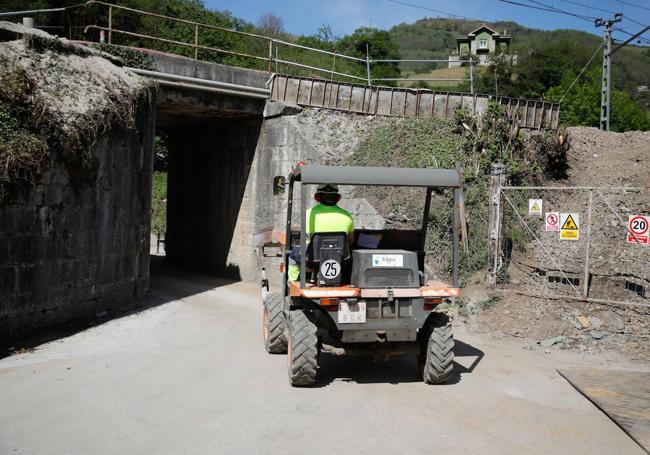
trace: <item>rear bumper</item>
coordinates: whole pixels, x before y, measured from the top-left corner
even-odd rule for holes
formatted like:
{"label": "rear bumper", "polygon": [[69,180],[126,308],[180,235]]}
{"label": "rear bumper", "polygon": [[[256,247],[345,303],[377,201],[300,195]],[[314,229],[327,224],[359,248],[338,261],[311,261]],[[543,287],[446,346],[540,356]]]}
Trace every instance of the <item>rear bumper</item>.
{"label": "rear bumper", "polygon": [[417,340],[417,332],[421,329],[432,310],[424,310],[424,298],[404,298],[402,299],[395,299],[391,302],[385,299],[358,299],[366,301],[366,323],[338,323],[338,307],[329,307],[327,312],[338,329],[342,334],[341,341],[347,343],[380,342],[413,341]]}

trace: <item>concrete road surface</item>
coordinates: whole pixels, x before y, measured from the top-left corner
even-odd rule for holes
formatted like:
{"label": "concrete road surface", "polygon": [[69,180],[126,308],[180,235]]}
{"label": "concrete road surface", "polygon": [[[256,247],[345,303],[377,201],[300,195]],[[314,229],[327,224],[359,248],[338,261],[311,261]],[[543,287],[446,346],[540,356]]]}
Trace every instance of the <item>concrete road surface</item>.
{"label": "concrete road surface", "polygon": [[0,454],[157,454],[431,454],[438,453],[469,454],[643,454],[642,450],[621,430],[556,373],[554,369],[580,365],[627,369],[630,365],[560,351],[526,350],[520,340],[499,340],[467,332],[462,326],[457,327],[457,374],[451,385],[427,386],[416,377],[415,360],[406,356],[384,364],[352,358],[323,358],[318,387],[297,390],[288,386],[285,355],[270,356],[264,351],[261,330],[261,309],[256,286],[244,283],[231,284],[188,275],[159,277],[152,284],[161,304],[140,313],[119,318],[74,335],[42,345],[32,352],[0,359]]}

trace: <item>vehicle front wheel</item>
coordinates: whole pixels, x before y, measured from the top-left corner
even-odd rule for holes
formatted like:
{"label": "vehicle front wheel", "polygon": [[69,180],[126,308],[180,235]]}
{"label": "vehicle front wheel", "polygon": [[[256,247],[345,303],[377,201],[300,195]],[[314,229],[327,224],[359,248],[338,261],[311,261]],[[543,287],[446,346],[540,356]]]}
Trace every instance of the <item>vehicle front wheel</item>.
{"label": "vehicle front wheel", "polygon": [[264,303],[263,328],[264,342],[266,351],[275,354],[287,353],[286,320],[283,305],[283,298],[282,294],[276,293],[270,293],[267,297]]}
{"label": "vehicle front wheel", "polygon": [[304,312],[299,310],[295,310],[290,313],[288,336],[288,369],[289,381],[292,386],[305,386],[312,385],[316,380],[318,365],[318,347],[317,328],[315,324],[309,320]]}
{"label": "vehicle front wheel", "polygon": [[428,384],[437,384],[447,382],[450,378],[452,373],[454,354],[453,350],[454,346],[453,332],[451,323],[446,315],[442,315],[439,319],[434,322],[430,330],[430,334],[426,346],[426,352],[422,353],[421,357],[424,363],[422,370],[423,381]]}

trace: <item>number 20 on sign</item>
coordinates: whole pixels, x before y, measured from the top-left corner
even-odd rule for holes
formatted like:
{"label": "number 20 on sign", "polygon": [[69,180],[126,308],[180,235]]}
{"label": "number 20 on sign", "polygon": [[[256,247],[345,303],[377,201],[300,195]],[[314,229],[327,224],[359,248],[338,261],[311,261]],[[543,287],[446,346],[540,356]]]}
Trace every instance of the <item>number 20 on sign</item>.
{"label": "number 20 on sign", "polygon": [[648,233],[650,226],[650,217],[641,215],[630,215],[629,217],[627,229],[627,243],[646,245],[649,243]]}

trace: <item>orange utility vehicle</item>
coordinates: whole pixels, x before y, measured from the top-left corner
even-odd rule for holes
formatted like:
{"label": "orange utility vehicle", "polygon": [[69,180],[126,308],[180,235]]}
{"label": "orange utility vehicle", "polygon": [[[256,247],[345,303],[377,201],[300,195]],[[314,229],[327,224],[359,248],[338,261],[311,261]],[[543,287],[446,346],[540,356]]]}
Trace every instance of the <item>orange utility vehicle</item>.
{"label": "orange utility vehicle", "polygon": [[[288,198],[286,208],[286,231],[282,234],[267,232],[257,247],[262,276],[263,320],[264,344],[269,353],[288,353],[288,373],[291,386],[309,386],[316,381],[320,354],[346,355],[363,354],[384,358],[410,352],[416,353],[422,378],[428,385],[448,381],[452,372],[454,343],[451,323],[447,315],[437,310],[438,305],[458,297],[459,233],[459,208],[462,201],[462,178],[459,170],[323,166],[303,165],[295,168],[288,177]],[[309,239],[306,230],[306,218],[308,186],[326,183],[344,185],[420,187],[426,189],[422,224],[418,230],[388,229],[376,230],[356,229],[353,243],[349,243],[347,233],[313,233]],[[433,188],[453,188],[455,195],[453,233],[453,287],[438,281],[429,281],[425,275],[425,241]],[[264,262],[270,246],[281,247],[283,262],[283,290],[270,293]],[[292,219],[296,183],[300,183],[300,229],[293,228]],[[288,281],[289,257],[298,258],[300,273],[299,281]],[[274,194],[283,194],[287,182],[285,177],[275,177]]]}

